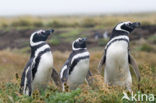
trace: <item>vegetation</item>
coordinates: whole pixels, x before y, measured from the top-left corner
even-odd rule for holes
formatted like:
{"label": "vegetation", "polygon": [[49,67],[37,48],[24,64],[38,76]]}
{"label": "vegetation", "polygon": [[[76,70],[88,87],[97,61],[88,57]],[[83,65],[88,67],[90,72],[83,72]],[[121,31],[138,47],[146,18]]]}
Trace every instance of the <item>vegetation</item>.
{"label": "vegetation", "polygon": [[154,36],[150,36],[148,39],[150,42],[156,44],[156,35],[152,35]]}
{"label": "vegetation", "polygon": [[107,39],[99,39],[98,41],[98,45],[101,46],[105,46],[109,40]]}
{"label": "vegetation", "polygon": [[59,39],[57,37],[53,37],[53,38],[49,40],[49,43],[53,45],[59,45],[60,43]]}
{"label": "vegetation", "polygon": [[[97,71],[97,66],[103,53],[103,49],[106,44],[108,40],[101,38],[97,40],[93,39],[93,34],[96,30],[100,33],[105,32],[102,30],[109,30],[117,23],[123,21],[140,21],[144,25],[155,25],[156,17],[156,13],[152,14],[147,14],[116,15],[102,16],[83,16],[85,17],[77,16],[55,17],[34,17],[30,16],[16,17],[10,17],[6,18],[0,17],[0,36],[8,35],[5,37],[9,40],[4,40],[0,43],[2,46],[5,41],[7,45],[13,45],[13,35],[16,39],[12,48],[14,47],[14,49],[9,48],[9,49],[0,50],[0,103],[135,103],[132,101],[122,100],[124,88],[116,86],[107,86],[104,82],[103,75],[100,75]],[[40,91],[36,90],[31,97],[19,94],[19,87],[21,75],[24,67],[26,63],[29,58],[30,49],[28,40],[29,40],[30,33],[37,29],[43,28],[56,28],[54,34],[48,39],[48,43],[54,47],[65,47],[66,49],[62,49],[63,53],[61,51],[55,50],[52,47],[53,52],[54,62],[54,66],[57,70],[59,72],[69,55],[71,51],[67,51],[69,47],[69,44],[71,49],[71,42],[75,39],[79,37],[89,37],[88,44],[93,44],[88,46],[91,55],[90,60],[90,68],[93,74],[94,84],[90,87],[85,83],[79,86],[76,90],[63,92],[53,84],[50,82],[47,89]],[[130,46],[132,49],[131,53],[136,60],[140,70],[141,74],[141,85],[138,91],[136,78],[132,69],[133,86],[132,88],[134,93],[147,93],[147,94],[151,93],[156,96],[156,52],[156,38],[154,34],[153,34],[144,41],[135,40],[131,42]],[[149,103],[156,103],[156,97],[154,102],[146,102]],[[126,91],[130,97],[131,96],[129,92]],[[62,42],[64,45],[62,46]]]}
{"label": "vegetation", "polygon": [[149,44],[145,43],[141,45],[138,49],[142,51],[151,52],[155,52],[155,49]]}
{"label": "vegetation", "polygon": [[5,18],[1,17],[0,20],[0,27],[3,28],[16,28],[20,27],[21,29],[24,28],[41,27],[45,27],[60,28],[64,28],[77,27],[81,28],[82,27],[91,28],[95,27],[96,28],[106,28],[114,26],[117,23],[124,21],[139,21],[144,25],[151,25],[155,24],[156,18],[155,19],[156,14],[154,13],[147,13],[143,14],[135,14],[127,15],[129,14],[119,15],[110,15],[92,16],[88,16],[80,17],[82,16],[77,16],[55,17],[38,17],[28,16],[14,17],[10,18],[12,17]]}
{"label": "vegetation", "polygon": [[[19,89],[20,77],[24,67],[25,63],[29,57],[28,55],[22,52],[15,50],[17,51],[10,52],[10,50],[6,50],[4,51],[0,51],[0,65],[1,69],[0,78],[1,82],[0,89],[0,102],[3,103],[15,103],[13,102],[20,103],[37,103],[35,102],[42,103],[109,103],[122,103],[122,102],[126,103],[129,102],[125,100],[121,100],[123,93],[122,94],[123,89],[124,88],[107,86],[103,81],[104,80],[103,76],[102,76],[96,72],[97,65],[100,58],[102,54],[102,52],[98,51],[90,51],[91,55],[90,66],[90,68],[94,75],[94,85],[91,87],[84,83],[77,89],[73,91],[62,92],[53,84],[49,83],[48,88],[45,90],[40,92],[37,90],[34,92],[32,97],[30,97],[19,94]],[[137,57],[136,55],[135,57],[138,61],[142,79],[141,80],[141,87],[140,92],[143,93],[151,93],[156,94],[156,80],[155,76],[156,72],[154,69],[156,66],[156,63],[150,64],[156,60],[155,58],[156,56],[155,54],[149,54],[147,55],[151,55],[153,59],[146,60],[149,62],[144,61],[146,53],[145,52],[139,53],[141,52],[136,52]],[[60,71],[60,69],[68,56],[69,52],[63,52],[67,55],[62,55],[62,53],[57,51],[55,52],[54,53],[54,64],[57,69],[58,67],[57,71]],[[138,92],[136,78],[133,72],[132,71],[133,79],[133,92],[136,93]],[[9,74],[7,77],[8,72],[9,70]],[[153,103],[155,102],[150,102]]]}

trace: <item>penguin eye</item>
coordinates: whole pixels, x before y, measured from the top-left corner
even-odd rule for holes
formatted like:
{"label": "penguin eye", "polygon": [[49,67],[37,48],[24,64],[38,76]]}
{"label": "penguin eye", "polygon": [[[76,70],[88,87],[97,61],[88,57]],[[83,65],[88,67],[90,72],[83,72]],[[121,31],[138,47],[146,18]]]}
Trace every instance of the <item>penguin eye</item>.
{"label": "penguin eye", "polygon": [[129,26],[130,26],[133,24],[131,23],[126,24]]}
{"label": "penguin eye", "polygon": [[80,38],[79,43],[82,41]]}
{"label": "penguin eye", "polygon": [[42,35],[40,33],[36,33],[38,35]]}
{"label": "penguin eye", "polygon": [[40,30],[35,33],[38,35],[40,35],[45,33],[45,30]]}
{"label": "penguin eye", "polygon": [[82,37],[81,39],[78,41],[82,41]]}

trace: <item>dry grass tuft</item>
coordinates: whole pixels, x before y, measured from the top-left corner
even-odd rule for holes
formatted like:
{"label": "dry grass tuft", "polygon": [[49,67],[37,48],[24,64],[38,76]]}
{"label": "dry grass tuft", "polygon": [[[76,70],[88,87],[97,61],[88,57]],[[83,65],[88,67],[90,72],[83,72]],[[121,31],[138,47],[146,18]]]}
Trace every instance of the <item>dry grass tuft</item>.
{"label": "dry grass tuft", "polygon": [[[0,51],[0,81],[1,79],[0,86],[0,102],[5,103],[15,102],[18,103],[49,103],[47,102],[54,103],[59,103],[57,102],[64,103],[64,102],[71,103],[120,103],[124,102],[121,99],[123,95],[123,88],[116,86],[109,86],[104,83],[104,77],[98,74],[96,69],[97,69],[98,62],[100,61],[102,54],[103,51],[90,51],[90,68],[93,74],[94,82],[92,86],[90,87],[86,84],[85,83],[80,86],[81,89],[73,90],[75,91],[62,92],[55,86],[51,83],[49,83],[48,88],[44,91],[39,92],[39,91],[34,92],[33,96],[31,97],[24,96],[20,94],[19,93],[19,86],[21,74],[26,63],[29,58],[29,56],[25,54],[21,54],[16,52],[12,52],[7,50],[3,51]],[[140,88],[141,93],[151,93],[156,94],[156,70],[155,59],[156,57],[154,53],[148,53],[144,52],[136,51],[134,56],[139,64],[139,68],[141,73],[141,90]],[[57,69],[57,71],[60,71],[64,63],[68,57],[70,53],[69,51],[64,52],[64,53],[57,51],[53,53],[54,57],[54,65]],[[138,91],[136,78],[132,72],[133,82],[133,92],[137,93]]]}

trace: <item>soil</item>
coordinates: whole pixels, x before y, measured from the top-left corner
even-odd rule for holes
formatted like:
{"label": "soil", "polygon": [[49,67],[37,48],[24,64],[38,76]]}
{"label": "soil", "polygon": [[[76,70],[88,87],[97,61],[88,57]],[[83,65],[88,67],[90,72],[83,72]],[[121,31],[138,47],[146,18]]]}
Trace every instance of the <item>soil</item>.
{"label": "soil", "polygon": [[[8,31],[4,30],[0,30],[0,50],[2,50],[7,48],[11,48],[11,49],[15,48],[19,49],[25,47],[27,47],[29,44],[29,39],[32,32],[36,31],[36,29],[31,29],[19,30],[13,29]],[[145,38],[145,39],[152,35],[156,34],[156,25],[149,25],[147,26],[143,26],[137,29],[130,35],[130,39],[133,40],[137,40],[141,38]],[[98,30],[90,30],[82,32],[84,34],[88,37],[88,45],[89,47],[93,47],[97,46],[97,40],[93,40],[95,39],[94,34],[95,36],[95,32],[101,33],[101,34],[106,30],[100,29]],[[70,42],[66,42],[61,40],[61,43],[58,45],[52,45],[52,49],[54,50],[58,50],[62,51],[67,50],[71,50],[71,44]],[[54,35],[58,35],[64,31],[59,30],[57,31],[56,31]],[[110,31],[107,32],[110,34]]]}

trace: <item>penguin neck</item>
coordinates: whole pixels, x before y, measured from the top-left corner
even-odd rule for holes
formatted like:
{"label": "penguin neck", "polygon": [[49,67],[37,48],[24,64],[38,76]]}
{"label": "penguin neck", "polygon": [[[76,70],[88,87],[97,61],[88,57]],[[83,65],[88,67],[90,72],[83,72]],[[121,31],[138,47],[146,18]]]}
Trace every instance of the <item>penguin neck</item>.
{"label": "penguin neck", "polygon": [[86,48],[80,48],[76,50],[73,50],[73,52],[75,52],[84,51],[88,49]]}
{"label": "penguin neck", "polygon": [[128,36],[129,33],[124,31],[121,31],[113,30],[111,36],[110,35],[110,40],[115,37],[120,36]]}
{"label": "penguin neck", "polygon": [[32,46],[30,44],[31,50],[31,57],[34,57],[35,53],[36,50],[41,47],[47,44],[48,43],[44,42],[38,45]]}

